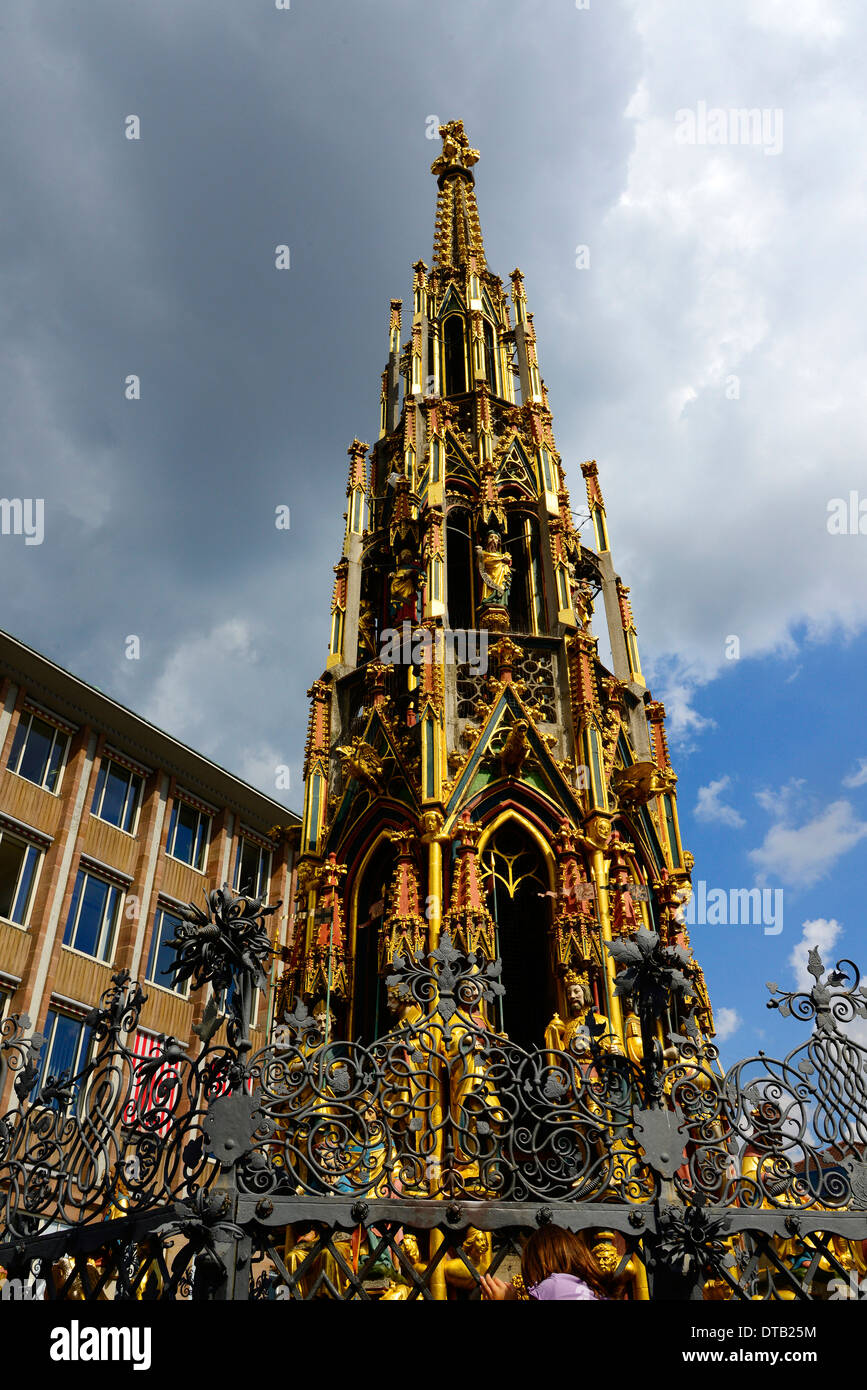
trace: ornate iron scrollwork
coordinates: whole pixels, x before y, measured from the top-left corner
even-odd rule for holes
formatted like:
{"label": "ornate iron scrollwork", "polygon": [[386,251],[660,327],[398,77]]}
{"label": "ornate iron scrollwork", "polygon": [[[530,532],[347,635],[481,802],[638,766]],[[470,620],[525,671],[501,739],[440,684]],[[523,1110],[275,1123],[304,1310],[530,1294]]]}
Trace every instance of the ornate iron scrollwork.
{"label": "ornate iron scrollwork", "polygon": [[[174,1298],[187,1286],[199,1297],[226,1296],[228,1247],[306,1202],[333,1204],[359,1225],[393,1203],[411,1226],[411,1213],[442,1199],[441,1227],[463,1224],[482,1206],[489,1222],[509,1222],[509,1211],[562,1212],[576,1205],[598,1212],[598,1227],[639,1231],[658,1290],[712,1285],[715,1297],[778,1297],[797,1285],[803,1297],[849,1275],[845,1220],[865,1225],[867,1202],[867,1052],[844,1028],[864,1007],[858,969],[844,961],[826,975],[817,951],[811,961],[815,989],[799,997],[773,989],[780,1012],[816,1021],[812,1034],[781,1061],[758,1054],[720,1073],[717,1050],[687,1019],[673,1053],[648,1048],[638,1065],[599,1027],[567,1049],[523,1049],[492,1027],[485,1012],[502,991],[499,962],[460,952],[446,932],[433,952],[396,958],[387,984],[398,1016],[392,1030],[368,1047],[334,1038],[301,1002],[279,1023],[268,1046],[252,1054],[243,1017],[224,1043],[209,1025],[195,1058],[168,1036],[144,1059],[129,1045],[145,996],[125,972],[118,973],[89,1020],[95,1046],[88,1064],[74,1077],[50,1078],[34,1093],[40,1042],[21,1017],[2,1025],[2,1054],[19,1081],[18,1106],[0,1119],[0,1261],[10,1268],[37,1255],[46,1232],[66,1227],[71,1251],[78,1233],[105,1225],[109,1254],[98,1278],[78,1254],[57,1288],[103,1288],[111,1276],[120,1298],[147,1284]],[[254,981],[264,959],[262,933],[229,894],[213,904],[231,944],[191,921],[178,953],[194,979]],[[669,998],[689,992],[678,961],[651,933],[639,934],[619,950],[618,989],[651,1021]],[[374,1283],[347,1274],[336,1235],[324,1287],[329,1296],[370,1296]],[[161,1250],[169,1228],[186,1242],[167,1268]],[[430,1273],[411,1277],[428,1297]],[[233,1216],[242,1201],[250,1204],[246,1224]]]}

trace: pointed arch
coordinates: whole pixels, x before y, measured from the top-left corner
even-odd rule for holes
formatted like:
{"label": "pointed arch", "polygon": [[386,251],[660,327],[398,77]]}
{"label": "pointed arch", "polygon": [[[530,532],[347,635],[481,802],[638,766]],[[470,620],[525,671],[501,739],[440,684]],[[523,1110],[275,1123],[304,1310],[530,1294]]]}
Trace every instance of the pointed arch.
{"label": "pointed arch", "polygon": [[496,1021],[512,1040],[525,1047],[540,1047],[556,1005],[555,975],[551,944],[553,894],[556,890],[555,870],[551,848],[529,819],[511,807],[495,817],[479,841],[479,872],[489,884],[489,905],[496,929],[495,947],[502,964],[502,980],[506,993],[499,1002],[499,1017]]}
{"label": "pointed arch", "polygon": [[485,371],[485,376],[492,395],[496,396],[500,395],[497,356],[497,335],[496,330],[489,318],[483,316],[482,323]]}
{"label": "pointed arch", "polygon": [[[354,874],[349,898],[348,927],[348,942],[352,968],[347,1037],[360,1037],[367,1045],[388,1028],[388,1022],[384,1015],[385,991],[378,967],[379,934],[396,855],[387,829],[383,829],[369,843]],[[384,907],[378,913],[375,909],[380,899]]]}
{"label": "pointed arch", "polygon": [[547,867],[550,888],[553,892],[556,882],[555,865],[554,856],[548,841],[534,822],[514,807],[510,806],[499,812],[484,828],[479,838],[479,854],[483,853],[490,839],[507,822],[512,821],[519,825],[536,843]]}
{"label": "pointed arch", "polygon": [[505,544],[512,559],[512,579],[509,605],[511,630],[516,633],[539,635],[545,632],[544,594],[542,568],[539,560],[540,544],[538,518],[529,506],[522,506],[508,511]]}
{"label": "pointed arch", "polygon": [[451,430],[447,430],[445,441],[446,475],[446,483],[459,479],[470,484],[474,487],[478,487],[479,479],[478,471],[473,459]]}
{"label": "pointed arch", "polygon": [[464,298],[453,282],[448,287],[442,302],[437,313],[437,317],[442,323],[450,314],[457,313],[463,314],[466,310],[466,304]]}
{"label": "pointed arch", "polygon": [[498,325],[500,321],[500,317],[495,308],[487,288],[484,284],[481,288],[481,294],[482,310],[485,315],[489,317],[494,325]]}
{"label": "pointed arch", "polygon": [[500,461],[497,469],[496,480],[498,489],[513,483],[530,497],[537,497],[538,490],[532,467],[525,450],[516,437],[509,446]]}
{"label": "pointed arch", "polygon": [[475,625],[475,610],[474,603],[475,581],[473,561],[474,530],[472,513],[469,506],[449,505],[446,515],[446,609],[448,624],[451,630],[472,630]]}
{"label": "pointed arch", "polygon": [[465,319],[462,314],[452,313],[444,320],[442,330],[444,395],[449,396],[464,393],[467,389],[467,364]]}

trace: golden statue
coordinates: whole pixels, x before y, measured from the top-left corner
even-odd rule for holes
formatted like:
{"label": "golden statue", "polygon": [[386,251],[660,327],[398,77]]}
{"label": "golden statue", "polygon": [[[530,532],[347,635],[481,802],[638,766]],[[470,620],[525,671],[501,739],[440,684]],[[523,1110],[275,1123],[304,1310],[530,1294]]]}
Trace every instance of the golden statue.
{"label": "golden statue", "polygon": [[391,623],[396,624],[405,620],[414,623],[418,621],[418,594],[424,572],[424,566],[420,565],[410,549],[404,548],[398,556],[398,562],[390,577],[389,586],[389,615]]}
{"label": "golden statue", "polygon": [[615,1276],[623,1254],[617,1244],[617,1236],[612,1230],[599,1230],[589,1234],[588,1246],[606,1282],[611,1289],[615,1298],[626,1297],[627,1289],[631,1291],[634,1299],[646,1296],[643,1292],[643,1270],[633,1254]]}
{"label": "golden statue", "polygon": [[[466,1259],[481,1276],[486,1272],[490,1264],[492,1256],[492,1243],[490,1233],[469,1227],[461,1248]],[[460,1298],[462,1294],[470,1293],[477,1285],[477,1280],[465,1261],[459,1254],[444,1261],[444,1270],[449,1299]]]}
{"label": "golden statue", "polygon": [[606,1036],[600,1036],[600,1045],[606,1051],[621,1052],[619,1044],[612,1034],[609,1019],[591,1008],[592,1000],[589,983],[573,970],[568,970],[564,982],[564,991],[569,1015],[565,1023],[558,1012],[554,1014],[545,1032],[545,1047],[551,1051],[571,1052],[590,1057],[590,1037],[588,1027],[588,1017],[605,1029]]}
{"label": "golden statue", "polygon": [[[91,1257],[86,1260],[84,1269],[78,1272],[64,1294],[65,1299],[76,1301],[85,1301],[88,1296],[93,1296],[93,1292],[102,1276],[99,1259]],[[55,1296],[58,1296],[75,1269],[75,1258],[69,1255],[62,1255],[51,1267],[51,1275]],[[104,1284],[96,1296],[98,1301],[106,1301],[110,1297]]]}
{"label": "golden statue", "polygon": [[[414,1291],[414,1286],[409,1280],[402,1267],[396,1271],[396,1276],[390,1287],[382,1296],[381,1301],[407,1301]],[[402,1250],[414,1270],[420,1277],[424,1276],[426,1264],[421,1260],[417,1238],[412,1232],[406,1232],[402,1241]]]}
{"label": "golden statue", "polygon": [[512,559],[502,551],[499,533],[493,530],[488,533],[486,548],[480,545],[476,545],[477,565],[483,586],[480,607],[493,605],[507,608],[512,578]]}
{"label": "golden statue", "polygon": [[356,736],[349,744],[338,746],[336,750],[341,759],[341,769],[343,777],[354,778],[374,794],[382,792],[383,763],[378,753],[360,736]]}
{"label": "golden statue", "polygon": [[[312,1228],[295,1237],[291,1226],[286,1231],[283,1255],[283,1261],[288,1275],[295,1276],[319,1243],[319,1233]],[[296,1286],[304,1297],[309,1297],[322,1266],[322,1251],[310,1264]]]}
{"label": "golden statue", "polygon": [[443,147],[440,154],[431,165],[431,172],[436,175],[443,173],[451,165],[459,165],[468,169],[478,162],[480,155],[478,150],[470,147],[462,120],[447,122],[438,128],[438,132],[443,141]]}
{"label": "golden statue", "polygon": [[567,562],[566,568],[573,608],[577,619],[582,627],[587,627],[591,620],[593,600],[593,587],[586,578],[579,578],[574,562]]}
{"label": "golden statue", "polygon": [[527,720],[516,720],[503,743],[500,752],[500,769],[503,777],[516,777],[520,775],[530,749],[530,745],[527,736]]}
{"label": "golden statue", "polygon": [[361,660],[363,654],[377,655],[377,651],[375,627],[375,617],[372,605],[368,599],[362,599],[359,606],[358,631],[359,655]]}

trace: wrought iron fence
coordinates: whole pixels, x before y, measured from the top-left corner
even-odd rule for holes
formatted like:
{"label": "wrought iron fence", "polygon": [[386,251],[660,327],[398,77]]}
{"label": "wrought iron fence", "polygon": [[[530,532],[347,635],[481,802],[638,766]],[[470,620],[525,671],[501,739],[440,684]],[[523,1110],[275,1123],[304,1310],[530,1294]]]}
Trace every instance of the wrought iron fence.
{"label": "wrought iron fence", "polygon": [[[566,1048],[522,1049],[488,1025],[484,1011],[502,991],[498,963],[460,953],[446,933],[430,955],[395,960],[388,985],[395,1026],[370,1047],[334,1038],[332,1020],[297,1003],[258,1053],[250,1046],[248,1021],[267,946],[263,905],[222,890],[209,896],[207,914],[190,908],[176,938],[178,976],[215,989],[201,1025],[197,1057],[168,1037],[146,1059],[135,1052],[133,1038],[145,995],[122,971],[90,1017],[92,1058],[75,1077],[39,1077],[40,1046],[24,1017],[3,1024],[0,1059],[15,1076],[16,1103],[0,1120],[0,1263],[11,1278],[42,1278],[47,1298],[409,1299],[477,1296],[482,1272],[516,1268],[523,1236],[547,1221],[589,1234],[607,1274],[612,1298],[815,1299],[852,1296],[867,1271],[867,1052],[844,1028],[867,1013],[867,992],[853,963],[844,960],[827,974],[816,951],[809,960],[815,984],[808,994],[772,990],[771,1006],[814,1027],[784,1060],[758,1055],[722,1072],[717,1051],[688,1017],[664,1055],[655,1037],[656,1021],[681,987],[678,955],[645,931],[615,945],[619,991],[641,1019],[642,1048],[631,1056],[591,1015]],[[233,1003],[225,1019],[214,1002],[230,984]]]}

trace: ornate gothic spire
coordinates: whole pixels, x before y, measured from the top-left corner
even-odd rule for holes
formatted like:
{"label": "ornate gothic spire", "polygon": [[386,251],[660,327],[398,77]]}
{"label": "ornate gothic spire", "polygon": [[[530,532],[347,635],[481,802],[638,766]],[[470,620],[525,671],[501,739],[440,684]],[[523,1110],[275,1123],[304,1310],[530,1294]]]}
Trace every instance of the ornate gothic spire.
{"label": "ornate gothic spire", "polygon": [[466,266],[473,255],[476,259],[476,269],[485,269],[484,248],[475,194],[472,167],[479,160],[479,151],[470,147],[461,120],[447,123],[438,129],[443,142],[442,152],[431,166],[431,173],[437,176],[439,190],[434,245],[434,264],[437,268]]}
{"label": "ornate gothic spire", "polygon": [[[474,186],[477,159],[459,120],[441,126],[442,152],[431,167],[439,185],[433,266],[415,261],[410,302],[390,303],[388,359],[382,376],[380,434],[370,454],[358,439],[351,443],[343,549],[336,567],[328,669],[311,689],[301,870],[304,884],[289,991],[332,1005],[348,1035],[370,1041],[386,1016],[385,980],[394,956],[435,948],[445,927],[461,949],[503,959],[504,1008],[487,1020],[518,1040],[542,1042],[553,1014],[564,1029],[577,1028],[590,1000],[621,1050],[635,1025],[622,1009],[609,943],[643,924],[667,942],[684,940],[678,914],[693,865],[681,842],[662,710],[644,684],[628,588],[614,568],[596,463],[582,464],[589,513],[582,531],[572,512],[522,274],[511,272],[511,297],[486,262]],[[603,665],[594,628],[594,606],[608,629],[614,671]]]}

